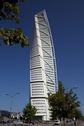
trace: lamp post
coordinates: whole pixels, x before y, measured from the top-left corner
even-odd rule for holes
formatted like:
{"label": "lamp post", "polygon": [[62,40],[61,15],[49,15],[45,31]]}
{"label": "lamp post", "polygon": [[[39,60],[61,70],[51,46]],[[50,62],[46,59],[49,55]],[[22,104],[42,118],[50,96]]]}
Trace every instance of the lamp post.
{"label": "lamp post", "polygon": [[78,87],[79,86],[74,86],[73,89],[77,89]]}
{"label": "lamp post", "polygon": [[[74,119],[74,126],[76,126],[76,119],[74,117],[73,121]],[[74,90],[72,89],[77,89],[78,87],[79,86],[75,86],[71,89]]]}
{"label": "lamp post", "polygon": [[11,120],[11,116],[12,108],[13,98],[17,95],[21,94],[20,93],[16,93],[12,95],[9,94],[5,94],[11,98],[10,111],[10,118]]}

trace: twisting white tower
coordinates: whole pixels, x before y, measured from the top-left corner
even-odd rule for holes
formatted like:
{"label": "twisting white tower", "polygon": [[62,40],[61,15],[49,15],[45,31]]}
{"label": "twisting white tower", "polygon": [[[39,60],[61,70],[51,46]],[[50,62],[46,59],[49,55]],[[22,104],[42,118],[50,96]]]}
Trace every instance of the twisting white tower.
{"label": "twisting white tower", "polygon": [[42,120],[50,120],[50,114],[48,100],[48,93],[55,93],[58,88],[57,72],[56,63],[54,48],[52,37],[49,24],[45,10],[35,15],[35,19],[34,32],[33,40],[32,42],[30,54],[30,96],[31,104],[37,108],[37,111],[36,115],[38,118],[42,118]]}

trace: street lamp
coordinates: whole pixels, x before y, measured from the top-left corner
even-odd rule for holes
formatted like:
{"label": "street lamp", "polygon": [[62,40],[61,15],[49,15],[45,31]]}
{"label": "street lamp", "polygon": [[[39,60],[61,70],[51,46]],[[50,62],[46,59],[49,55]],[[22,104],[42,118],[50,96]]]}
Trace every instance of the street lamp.
{"label": "street lamp", "polygon": [[11,98],[10,111],[10,118],[11,120],[11,116],[12,108],[13,98],[17,95],[21,94],[20,93],[16,93],[12,95],[9,94],[5,94]]}
{"label": "street lamp", "polygon": [[[76,126],[76,120],[74,116],[74,126]],[[77,89],[78,87],[79,86],[75,86],[71,89],[74,90],[72,89]]]}
{"label": "street lamp", "polygon": [[78,87],[79,86],[74,86],[73,89],[77,89]]}
{"label": "street lamp", "polygon": [[78,86],[75,86],[71,88],[70,91],[74,91],[73,90],[78,88]]}

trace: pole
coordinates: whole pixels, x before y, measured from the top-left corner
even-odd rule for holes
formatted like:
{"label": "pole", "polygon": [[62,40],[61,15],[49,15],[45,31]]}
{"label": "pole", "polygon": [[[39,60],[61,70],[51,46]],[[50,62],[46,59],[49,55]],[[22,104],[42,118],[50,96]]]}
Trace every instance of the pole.
{"label": "pole", "polygon": [[[74,117],[74,126],[76,126],[76,119]],[[73,89],[77,89],[79,87],[75,86],[74,85]]]}
{"label": "pole", "polygon": [[13,95],[7,94],[5,94],[11,98],[10,111],[10,121],[11,119],[11,114],[12,110],[13,98],[17,95],[21,93],[16,93]]}
{"label": "pole", "polygon": [[11,115],[12,109],[13,97],[14,96],[11,96],[11,100],[10,109],[10,118],[11,120]]}
{"label": "pole", "polygon": [[74,121],[74,126],[76,126],[76,121]]}

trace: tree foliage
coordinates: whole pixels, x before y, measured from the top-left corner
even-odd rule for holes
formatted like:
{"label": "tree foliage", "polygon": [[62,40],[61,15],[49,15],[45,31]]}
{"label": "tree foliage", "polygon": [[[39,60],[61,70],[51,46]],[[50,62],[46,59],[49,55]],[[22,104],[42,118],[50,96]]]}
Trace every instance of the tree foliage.
{"label": "tree foliage", "polygon": [[[11,21],[15,20],[15,21],[18,25],[20,21],[19,14],[19,7],[18,3],[21,2],[25,1],[23,0],[0,0],[0,20]],[[28,38],[23,34],[25,33],[23,33],[21,28],[19,28],[13,29],[15,28],[11,29],[7,28],[8,29],[0,28],[0,39],[2,39],[5,44],[10,45],[16,44],[20,43],[22,47],[27,46],[29,45],[28,40]]]}
{"label": "tree foliage", "polygon": [[66,92],[65,88],[63,86],[62,82],[59,82],[59,89],[57,93],[55,94],[53,94],[49,95],[49,99],[48,97],[51,113],[52,119],[61,118],[70,118],[77,117],[77,112],[79,105],[80,107],[80,102],[78,100],[77,93],[76,95],[73,91],[73,88],[72,90],[71,88],[69,92]]}
{"label": "tree foliage", "polygon": [[79,106],[80,108],[80,102],[78,100],[77,93],[76,95],[73,91],[73,89],[69,89],[71,90],[65,94],[65,102],[67,103],[66,106],[66,113],[68,118],[72,118],[76,117],[76,111]]}
{"label": "tree foliage", "polygon": [[75,110],[75,115],[76,119],[83,119],[83,117],[82,112],[78,109]]}
{"label": "tree foliage", "polygon": [[37,110],[36,109],[36,108],[29,103],[29,105],[28,103],[24,109],[23,108],[23,113],[24,117],[25,117],[30,120],[32,120],[35,116]]}

